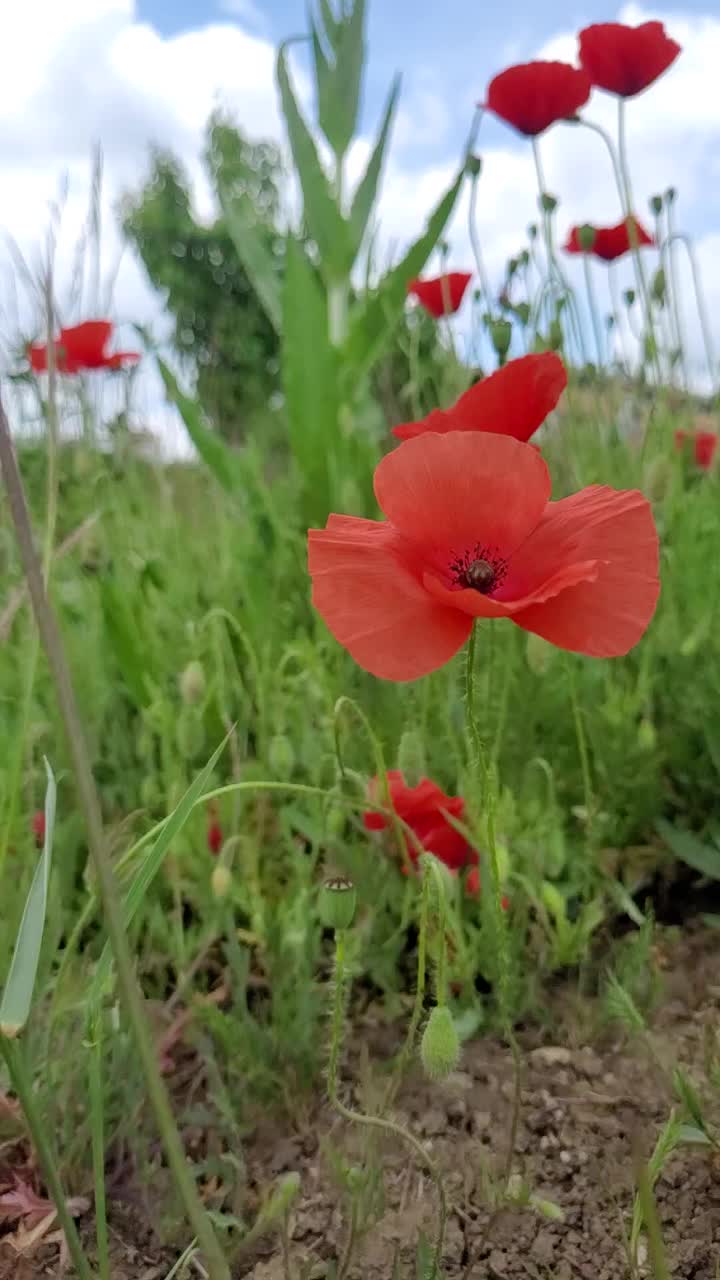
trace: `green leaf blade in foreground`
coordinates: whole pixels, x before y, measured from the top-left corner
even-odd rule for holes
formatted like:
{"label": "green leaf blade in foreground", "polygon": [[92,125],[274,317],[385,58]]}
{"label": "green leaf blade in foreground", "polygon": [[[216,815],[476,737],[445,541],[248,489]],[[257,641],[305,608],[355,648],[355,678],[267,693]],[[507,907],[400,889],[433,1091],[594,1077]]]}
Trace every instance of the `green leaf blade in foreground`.
{"label": "green leaf blade in foreground", "polygon": [[47,779],[44,811],[45,817],[45,830],[43,850],[33,877],[17,936],[8,978],[0,1005],[0,1035],[13,1039],[23,1030],[30,1014],[45,924],[56,810],[56,782],[49,763],[45,760]]}
{"label": "green leaf blade in foreground", "polygon": [[716,880],[720,879],[720,852],[717,848],[705,844],[690,832],[676,828],[663,819],[658,819],[655,825],[662,838],[675,856],[700,874]]}
{"label": "green leaf blade in foreground", "polygon": [[323,287],[301,244],[290,235],[287,240],[285,281],[282,367],[291,447],[302,473],[306,512],[309,519],[324,522],[329,510],[331,459],[338,454],[340,436],[337,385],[337,355],[329,340],[327,306]]}
{"label": "green leaf blade in foreground", "polygon": [[401,78],[398,74],[393,81],[376,143],[367,165],[365,172],[356,189],[350,212],[350,224],[353,243],[356,253],[360,249],[375,202],[387,147],[400,93]]}
{"label": "green leaf blade in foreground", "polygon": [[199,455],[225,490],[232,494],[236,489],[237,467],[235,455],[218,434],[203,423],[201,411],[197,403],[183,392],[170,368],[159,355],[155,356],[168,398],[177,408]]}
{"label": "green leaf blade in foreground", "polygon": [[420,273],[443,232],[455,206],[465,174],[464,166],[453,184],[440,201],[431,215],[424,232],[395,267],[384,278],[378,287],[352,314],[348,338],[343,352],[345,372],[353,382],[366,375],[383,352],[401,315],[405,302],[408,281]]}
{"label": "green leaf blade in foreground", "polygon": [[[150,847],[134,876],[122,904],[124,927],[129,927],[147,892],[160,869],[172,842],[182,829],[201,795],[230,737],[231,729],[181,799],[162,827],[157,839]],[[110,978],[113,959],[110,943],[106,941],[88,995],[88,1006],[91,1011],[101,997]]]}
{"label": "green leaf blade in foreground", "polygon": [[280,334],[282,318],[280,284],[273,256],[263,235],[264,228],[257,220],[255,209],[249,196],[241,193],[231,194],[221,182],[217,184],[217,193],[230,236],[246,274],[276,333]]}

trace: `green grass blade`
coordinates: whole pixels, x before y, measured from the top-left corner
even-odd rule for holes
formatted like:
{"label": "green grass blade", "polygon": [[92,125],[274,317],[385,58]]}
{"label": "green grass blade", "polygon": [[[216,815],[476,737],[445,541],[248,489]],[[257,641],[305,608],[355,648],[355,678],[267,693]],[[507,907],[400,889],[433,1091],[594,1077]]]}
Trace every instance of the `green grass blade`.
{"label": "green grass blade", "polygon": [[[149,848],[143,861],[138,868],[123,901],[123,912],[125,928],[129,927],[155,877],[158,873],[171,844],[183,827],[204,790],[213,770],[229,739],[231,729],[195,779],[163,826],[156,841]],[[91,1011],[102,995],[110,976],[113,958],[110,943],[106,941],[90,989],[88,998]]]}
{"label": "green grass blade", "polygon": [[228,493],[236,492],[237,465],[233,452],[218,434],[205,425],[199,405],[181,390],[173,373],[160,356],[156,355],[157,364],[163,381],[168,399],[177,407],[197,452],[221,485]]}
{"label": "green grass blade", "polygon": [[280,284],[275,262],[266,240],[267,229],[258,224],[256,211],[249,196],[241,193],[231,194],[222,183],[218,183],[217,192],[229,233],[246,274],[276,333],[280,333],[282,320]]}
{"label": "green grass blade", "polygon": [[21,1032],[29,1017],[37,972],[45,923],[56,809],[56,782],[49,763],[45,760],[47,783],[45,799],[45,828],[44,845],[26,901],[17,937],[8,978],[0,1007],[0,1034],[12,1039]]}
{"label": "green grass blade", "polygon": [[375,201],[389,138],[400,93],[401,78],[398,74],[393,81],[376,143],[363,176],[355,191],[350,212],[350,226],[354,248],[359,251],[366,231]]}
{"label": "green grass blade", "polygon": [[149,692],[146,677],[148,673],[148,652],[142,641],[142,635],[134,617],[127,596],[111,578],[103,578],[100,583],[100,600],[106,633],[126,687],[138,709],[145,707],[149,701]]}
{"label": "green grass blade", "polygon": [[411,247],[399,263],[384,278],[378,287],[355,311],[351,318],[348,338],[344,351],[344,362],[348,377],[353,383],[367,373],[386,347],[404,308],[408,282],[420,273],[443,232],[454,208],[465,174],[464,167],[450,188],[435,208],[422,235]]}

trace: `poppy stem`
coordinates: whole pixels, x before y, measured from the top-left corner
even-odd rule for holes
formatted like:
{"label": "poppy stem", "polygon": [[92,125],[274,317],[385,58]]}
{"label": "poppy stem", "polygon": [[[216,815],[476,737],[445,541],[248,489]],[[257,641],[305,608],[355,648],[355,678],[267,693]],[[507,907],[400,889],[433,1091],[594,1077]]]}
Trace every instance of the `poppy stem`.
{"label": "poppy stem", "polygon": [[487,310],[490,316],[491,322],[494,321],[494,314],[492,292],[484,261],[480,239],[477,226],[477,203],[479,180],[480,174],[475,172],[472,176],[469,201],[468,222],[469,237],[479,279]]}
{"label": "poppy stem", "polygon": [[589,363],[582,327],[576,312],[575,300],[570,286],[563,273],[554,248],[552,225],[552,209],[556,204],[547,189],[542,163],[538,137],[534,136],[531,141],[539,192],[539,206],[542,217],[547,261],[547,288],[552,291],[553,286],[559,291],[559,298],[567,303],[575,335],[578,353],[584,365]]}
{"label": "poppy stem", "polygon": [[[625,215],[629,241],[635,266],[638,287],[645,315],[646,339],[650,349],[640,352],[643,362],[649,353],[659,385],[663,383],[648,284],[643,263],[633,208],[633,198],[627,150],[625,100],[621,95],[618,99],[618,150],[616,171],[622,208]],[[605,135],[607,144],[614,155],[611,140]]]}
{"label": "poppy stem", "polygon": [[404,1044],[398,1056],[383,1102],[382,1111],[386,1112],[393,1102],[401,1083],[415,1048],[416,1038],[423,1012],[426,986],[427,966],[427,939],[430,893],[430,873],[424,859],[420,858],[418,863],[421,876],[421,889],[418,925],[418,944],[415,1000]]}
{"label": "poppy stem", "polygon": [[611,304],[611,310],[614,322],[614,331],[618,336],[623,372],[631,378],[631,366],[626,345],[618,287],[618,283],[614,263],[608,263],[608,279]]}
{"label": "poppy stem", "polygon": [[590,258],[588,252],[581,255],[583,262],[583,266],[588,303],[593,329],[598,361],[598,370],[603,366],[603,347],[597,302],[593,285]]}
{"label": "poppy stem", "polygon": [[6,416],[0,404],[0,466],[8,496],[11,517],[39,633],[46,654],[69,747],[80,802],[86,823],[89,847],[117,971],[118,984],[143,1070],[146,1092],[153,1108],[175,1184],[203,1253],[211,1280],[230,1280],[230,1272],[207,1213],[199,1197],[172,1112],[167,1090],[160,1073],[155,1046],[151,1037],[125,931],[121,904],[106,844],[101,811],[76,698],[57,620],[48,598],[35,545],[29,511]]}
{"label": "poppy stem", "polygon": [[[672,230],[666,242],[668,254],[672,255],[672,248],[675,243],[681,243],[685,248],[691,268],[697,309],[703,339],[712,395],[717,394],[717,372],[713,344],[700,272],[694,248],[688,235],[683,233]],[[681,349],[684,358],[684,346],[681,341]],[[677,302],[677,294],[674,288],[673,293]],[[670,218],[670,210],[667,217]]]}

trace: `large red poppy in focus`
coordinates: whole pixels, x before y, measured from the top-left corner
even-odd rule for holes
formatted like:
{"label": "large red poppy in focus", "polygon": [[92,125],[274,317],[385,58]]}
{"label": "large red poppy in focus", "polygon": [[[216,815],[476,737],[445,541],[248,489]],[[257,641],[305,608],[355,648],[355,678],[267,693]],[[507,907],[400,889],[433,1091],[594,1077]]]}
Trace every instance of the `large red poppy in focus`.
{"label": "large red poppy in focus", "polygon": [[538,450],[508,437],[486,433],[452,432],[446,435],[430,433],[403,443],[380,462],[375,473],[375,495],[387,519],[383,522],[331,514],[324,530],[309,530],[309,561],[313,602],[335,638],[346,647],[359,665],[378,677],[399,681],[418,679],[446,663],[467,641],[475,618],[506,618],[562,648],[596,657],[622,656],[638,642],[653,616],[658,594],[658,540],[649,503],[639,491],[621,491],[594,485],[558,502],[550,502],[550,475]]}
{"label": "large red poppy in focus", "polygon": [[484,106],[524,135],[533,137],[540,134],[557,121],[574,116],[589,98],[592,86],[587,73],[562,62],[534,61],[510,67],[493,78],[489,85]]}
{"label": "large red poppy in focus", "polygon": [[619,23],[593,24],[579,33],[579,60],[593,85],[624,98],[632,97],[644,90],[669,68],[681,51],[681,46],[668,36],[662,23],[658,21],[650,21],[635,27]]}
{"label": "large red poppy in focus", "polygon": [[439,319],[445,315],[454,314],[459,310],[472,275],[464,272],[451,272],[439,277],[426,279],[413,279],[407,286],[408,294],[414,296],[434,318]]}
{"label": "large red poppy in focus", "polygon": [[[390,806],[395,812],[412,830],[423,849],[435,856],[453,871],[478,863],[478,854],[455,827],[447,820],[447,814],[462,821],[466,804],[463,799],[446,795],[438,785],[425,777],[414,787],[408,786],[401,771],[391,770],[387,774]],[[390,824],[390,819],[374,811],[364,813],[364,826],[370,830],[385,830]],[[384,803],[383,791],[380,779],[376,777],[370,782],[369,799],[378,804]],[[419,855],[416,847],[406,838],[406,848],[411,861],[415,863]]]}
{"label": "large red poppy in focus", "polygon": [[[113,326],[110,321],[86,321],[78,325],[62,329],[54,344],[55,364],[58,373],[73,374],[100,369],[115,370],[138,362],[141,358],[140,352],[125,352],[107,353],[106,348],[112,336]],[[48,344],[37,344],[29,347],[28,353],[32,370],[37,373],[47,372],[48,366]]]}
{"label": "large red poppy in focus", "polygon": [[393,428],[393,434],[402,441],[430,432],[443,434],[452,431],[489,432],[525,441],[531,437],[555,407],[567,383],[567,374],[562,361],[554,352],[521,356],[469,388],[449,410],[435,409],[422,421],[401,424]]}
{"label": "large red poppy in focus", "polygon": [[652,235],[647,232],[638,219],[633,216],[611,227],[592,227],[595,234],[591,249],[584,249],[581,242],[580,233],[582,228],[576,226],[571,228],[564,246],[565,251],[574,254],[588,253],[605,261],[615,261],[634,249],[629,229],[634,226],[634,238],[638,247],[655,246],[656,242]]}

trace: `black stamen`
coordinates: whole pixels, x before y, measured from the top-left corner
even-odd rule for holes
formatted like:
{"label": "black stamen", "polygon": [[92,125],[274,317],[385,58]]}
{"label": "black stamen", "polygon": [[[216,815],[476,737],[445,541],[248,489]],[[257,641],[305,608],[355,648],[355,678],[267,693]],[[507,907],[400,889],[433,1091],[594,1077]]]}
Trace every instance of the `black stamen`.
{"label": "black stamen", "polygon": [[489,593],[495,585],[496,575],[493,565],[486,560],[480,558],[472,561],[464,572],[467,586],[485,594]]}

